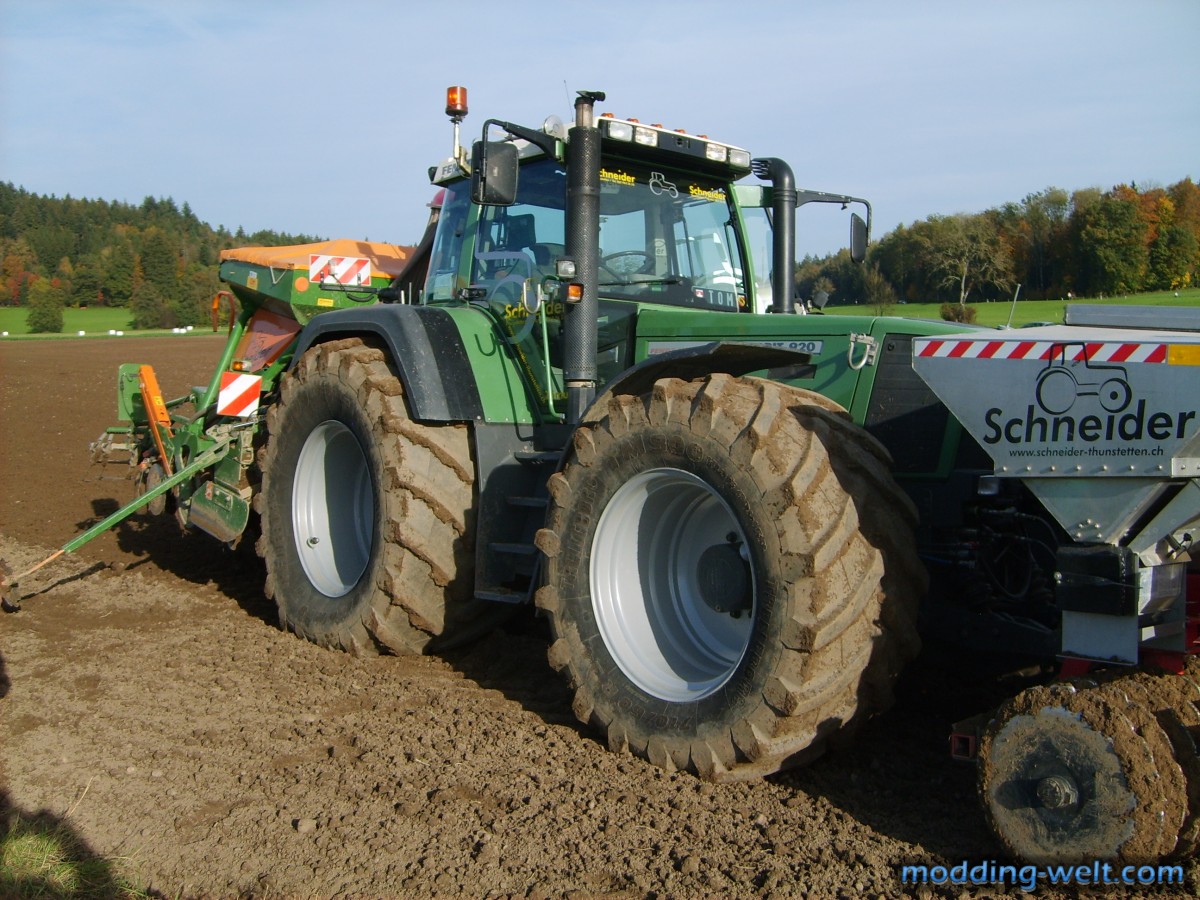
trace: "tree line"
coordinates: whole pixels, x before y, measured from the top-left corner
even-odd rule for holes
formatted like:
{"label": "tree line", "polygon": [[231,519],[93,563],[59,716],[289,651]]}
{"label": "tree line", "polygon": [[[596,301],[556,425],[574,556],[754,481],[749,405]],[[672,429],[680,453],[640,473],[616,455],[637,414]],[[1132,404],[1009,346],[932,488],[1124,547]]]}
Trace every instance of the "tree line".
{"label": "tree line", "polygon": [[247,234],[241,227],[231,233],[222,226],[215,229],[197,218],[186,201],[180,208],[172,198],[146,197],[140,205],[66,197],[43,196],[0,181],[0,306],[28,306],[31,331],[61,331],[62,308],[97,305],[129,308],[134,328],[160,328],[201,324],[208,320],[212,297],[219,288],[216,265],[220,251],[235,246],[296,244],[317,241],[318,237],[265,230]]}
{"label": "tree line", "polygon": [[[871,246],[865,267],[852,264],[847,250],[827,257],[805,257],[797,267],[800,295],[810,298],[823,289],[835,304],[866,303],[883,309],[897,302],[944,302],[952,309],[973,301],[1010,299],[1019,286],[1022,299],[1109,297],[1150,290],[1182,289],[1196,284],[1200,261],[1200,188],[1189,177],[1166,188],[1121,184],[1107,191],[1091,188],[1070,192],[1053,186],[1012,203],[978,213],[933,216],[889,232]],[[216,269],[219,251],[233,246],[305,244],[321,238],[266,230],[233,232],[201,222],[186,203],[146,196],[141,204],[42,196],[0,181],[0,305],[29,306],[31,330],[61,330],[61,308],[96,304],[130,308],[133,327],[176,327],[206,322],[212,297],[219,288]]]}
{"label": "tree line", "polygon": [[940,302],[961,307],[972,301],[1011,299],[1019,288],[1021,299],[1103,298],[1155,290],[1178,290],[1196,284],[1200,260],[1200,188],[1189,177],[1166,188],[1120,184],[1107,191],[1091,188],[1070,192],[1053,186],[1027,196],[1023,200],[973,214],[935,215],[889,232],[872,245],[864,267],[852,264],[847,251],[821,258],[805,257],[798,266],[799,286],[804,298],[826,290],[833,303],[863,302],[882,307],[898,302]]}

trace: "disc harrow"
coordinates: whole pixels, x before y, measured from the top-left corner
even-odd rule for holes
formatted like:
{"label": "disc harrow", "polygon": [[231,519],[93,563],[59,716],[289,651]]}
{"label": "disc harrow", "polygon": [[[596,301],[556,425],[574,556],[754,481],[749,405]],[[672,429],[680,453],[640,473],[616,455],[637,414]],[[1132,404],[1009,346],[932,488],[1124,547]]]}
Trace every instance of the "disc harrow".
{"label": "disc harrow", "polygon": [[1195,855],[1200,836],[1200,759],[1197,755],[1200,715],[1194,701],[1200,694],[1192,679],[1141,674],[1102,682],[1061,683],[1030,688],[1001,706],[983,734],[979,752],[979,786],[982,802],[995,834],[1011,854],[1037,863],[1077,863],[1096,859],[1142,864],[1166,858]]}

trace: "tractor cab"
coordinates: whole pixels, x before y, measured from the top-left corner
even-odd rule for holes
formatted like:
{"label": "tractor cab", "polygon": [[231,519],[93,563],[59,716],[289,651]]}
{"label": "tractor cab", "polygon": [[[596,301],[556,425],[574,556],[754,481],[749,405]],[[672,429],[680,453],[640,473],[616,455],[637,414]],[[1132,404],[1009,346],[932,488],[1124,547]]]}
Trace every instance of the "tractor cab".
{"label": "tractor cab", "polygon": [[[599,389],[635,362],[635,339],[638,313],[651,308],[687,309],[696,313],[748,314],[767,311],[791,311],[791,272],[774,274],[772,262],[778,240],[774,223],[785,222],[786,270],[794,263],[792,227],[797,193],[790,185],[737,183],[757,170],[747,149],[605,113],[597,118],[599,160],[588,160],[597,169],[598,231],[588,243],[595,270],[596,322],[596,385]],[[489,310],[512,345],[544,411],[553,413],[565,395],[562,326],[571,301],[569,288],[575,261],[568,252],[570,169],[567,132],[554,116],[539,131],[490,119],[470,158],[458,144],[457,125],[465,114],[465,90],[453,88],[460,105],[446,106],[456,125],[454,154],[430,172],[432,181],[445,192],[421,302],[428,304],[471,304]],[[866,202],[839,195],[799,192],[799,202]],[[773,297],[786,295],[788,302],[775,308]],[[791,205],[780,214],[781,198]]]}
{"label": "tractor cab", "polygon": [[[753,262],[749,260],[735,224],[737,215],[727,180],[658,166],[615,160],[601,168],[598,280],[599,306],[597,361],[602,383],[630,366],[632,323],[640,303],[738,313],[753,310]],[[555,159],[539,156],[522,164],[516,198],[511,206],[481,206],[471,202],[471,181],[464,177],[448,184],[424,295],[425,303],[473,301],[487,306],[529,360],[548,360],[548,373],[532,372],[539,382],[548,382],[546,394],[562,396],[562,343],[560,336],[565,300],[558,289],[556,265],[566,254],[565,219],[566,167]]]}
{"label": "tractor cab", "polygon": [[[735,312],[749,310],[754,263],[746,245],[731,184],[751,173],[749,153],[743,149],[606,115],[600,117],[601,155],[599,170],[599,286],[602,297]],[[434,181],[447,190],[424,298],[427,303],[465,298],[510,302],[523,289],[522,281],[554,275],[556,261],[566,254],[567,170],[563,127],[553,116],[538,134],[519,128],[538,142],[506,133],[506,139],[488,143],[513,146],[517,153],[507,155],[518,168],[506,176],[515,184],[515,197],[505,202],[472,203],[472,170],[461,150],[434,173]]]}

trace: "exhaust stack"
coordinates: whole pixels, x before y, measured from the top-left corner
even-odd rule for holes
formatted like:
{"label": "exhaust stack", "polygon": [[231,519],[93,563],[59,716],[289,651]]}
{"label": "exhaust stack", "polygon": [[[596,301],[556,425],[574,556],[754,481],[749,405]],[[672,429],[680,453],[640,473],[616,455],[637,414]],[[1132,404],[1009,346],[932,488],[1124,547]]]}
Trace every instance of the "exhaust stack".
{"label": "exhaust stack", "polygon": [[773,246],[772,287],[772,313],[790,313],[794,311],[795,280],[795,216],[797,197],[794,174],[786,162],[777,158],[763,158],[752,160],[752,171],[759,178],[773,183],[772,217]]}
{"label": "exhaust stack", "polygon": [[567,423],[577,424],[595,397],[597,373],[598,268],[601,136],[594,119],[594,102],[605,100],[605,93],[596,91],[580,91],[575,103],[575,125],[570,129],[567,147],[568,177],[566,203],[566,254],[576,265],[575,281],[582,286],[582,296],[578,302],[567,302],[564,316],[565,348],[564,378],[567,394]]}

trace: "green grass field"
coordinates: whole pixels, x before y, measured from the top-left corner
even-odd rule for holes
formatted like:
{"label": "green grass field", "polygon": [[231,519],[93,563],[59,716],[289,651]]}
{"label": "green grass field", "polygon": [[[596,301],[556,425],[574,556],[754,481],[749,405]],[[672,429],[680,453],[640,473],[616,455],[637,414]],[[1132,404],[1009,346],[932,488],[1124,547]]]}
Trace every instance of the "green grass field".
{"label": "green grass field", "polygon": [[[27,308],[0,308],[0,339],[9,338],[42,339],[62,337],[78,337],[80,330],[87,336],[108,336],[110,330],[119,330],[129,334],[165,334],[171,330],[141,331],[135,332],[130,328],[130,310],[99,307],[84,309],[64,309],[64,329],[59,335],[30,335],[26,326]],[[1014,311],[1012,303],[1002,302],[976,303],[970,304],[977,312],[976,324],[997,327],[1009,324],[1016,327],[1035,322],[1061,322],[1065,305],[1064,301],[1018,301]],[[1200,307],[1200,287],[1176,292],[1157,292],[1103,300],[1079,299],[1076,303],[1098,303],[1106,305],[1146,305]],[[940,319],[940,303],[908,303],[892,305],[886,314],[907,318]],[[871,306],[831,306],[826,309],[829,314],[872,314],[877,311]],[[212,333],[207,324],[194,328],[193,334]]]}
{"label": "green grass field", "polygon": [[[2,307],[0,311],[0,339],[37,339],[78,338],[81,331],[88,337],[109,336],[110,331],[122,331],[127,335],[141,335],[172,334],[170,329],[135,331],[131,326],[131,314],[128,309],[91,307],[85,309],[67,308],[63,311],[63,331],[57,334],[30,334],[27,325],[28,309],[23,307]],[[212,334],[210,325],[205,324],[194,327],[193,334]]]}
{"label": "green grass field", "polygon": [[[81,329],[88,334],[108,334],[109,330],[131,330],[131,315],[129,310],[101,307],[90,307],[86,309],[65,308],[63,313],[64,325],[62,335],[76,335]],[[0,332],[8,332],[9,336],[25,336],[29,334],[26,322],[29,309],[21,307],[0,307]]]}
{"label": "green grass field", "polygon": [[[1015,327],[1037,322],[1062,322],[1066,301],[1018,301],[1014,311],[1013,304],[1006,302],[968,303],[976,312],[975,324],[996,327],[1008,325]],[[1083,298],[1072,301],[1078,304],[1129,305],[1177,307],[1200,307],[1200,287],[1176,292],[1164,291],[1103,300]],[[940,319],[941,303],[908,303],[891,306],[887,314],[907,318]],[[827,307],[828,314],[869,314],[875,311],[873,307],[859,306],[831,306]]]}

